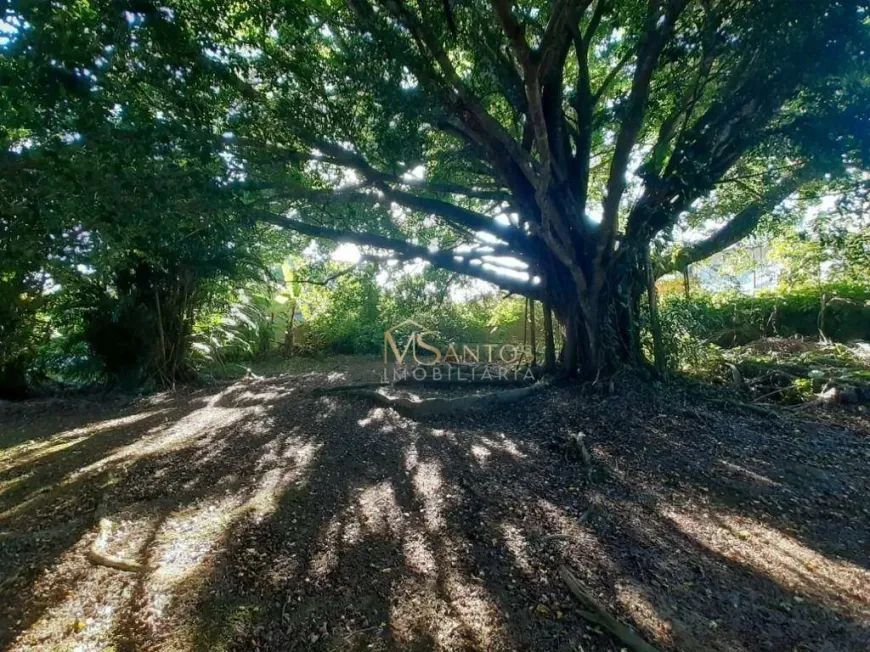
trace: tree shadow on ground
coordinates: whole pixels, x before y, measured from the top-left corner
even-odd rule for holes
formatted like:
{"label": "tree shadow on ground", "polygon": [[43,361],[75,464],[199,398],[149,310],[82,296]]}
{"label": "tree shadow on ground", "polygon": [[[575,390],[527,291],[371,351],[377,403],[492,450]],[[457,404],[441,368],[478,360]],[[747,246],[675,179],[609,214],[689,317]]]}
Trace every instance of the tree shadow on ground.
{"label": "tree shadow on ground", "polygon": [[[326,649],[344,648],[571,649],[579,643],[598,649],[587,625],[578,619],[555,571],[561,562],[573,566],[620,614],[629,614],[648,634],[690,649],[775,649],[809,643],[856,650],[868,632],[860,611],[836,602],[837,581],[824,590],[795,595],[788,573],[737,562],[682,531],[647,485],[622,481],[620,468],[605,470],[601,488],[584,486],[583,470],[564,462],[564,449],[554,442],[547,424],[516,414],[416,423],[362,403],[366,416],[354,425],[332,413],[337,423],[348,425],[317,435],[323,445],[309,476],[306,495],[287,494],[268,521],[237,523],[231,538],[240,542],[217,561],[213,575],[203,582],[197,610],[201,617],[200,646]],[[265,540],[277,542],[271,556],[261,557],[249,572],[246,553]],[[729,485],[719,488],[712,473],[687,474],[693,485],[727,493]],[[290,569],[265,586],[258,580],[273,567]],[[576,525],[592,504],[596,514],[585,527]],[[340,401],[340,410],[363,415],[354,402]],[[678,600],[669,595],[672,582],[679,583]],[[635,444],[651,434],[640,429]],[[675,493],[666,483],[657,493]],[[759,516],[751,505],[745,515]],[[214,618],[214,612],[238,617]]]}
{"label": "tree shadow on ground", "polygon": [[[868,636],[866,595],[848,583],[860,553],[851,548],[837,561],[830,557],[837,541],[811,525],[784,535],[794,503],[782,503],[782,513],[768,511],[759,491],[798,490],[779,479],[780,467],[794,461],[754,442],[775,430],[767,423],[724,424],[702,413],[716,446],[699,445],[699,424],[646,396],[618,409],[605,398],[576,403],[576,390],[560,390],[496,413],[417,423],[359,400],[314,396],[299,378],[243,383],[203,395],[117,428],[108,427],[80,443],[74,458],[59,450],[19,463],[16,470],[41,481],[64,480],[51,505],[78,504],[86,514],[102,490],[110,495],[113,519],[123,524],[115,538],[153,569],[136,577],[72,561],[92,541],[93,523],[85,521],[38,555],[27,549],[9,557],[9,569],[27,560],[34,567],[8,588],[41,595],[11,610],[5,620],[6,644],[70,601],[70,596],[103,590],[115,612],[106,631],[98,634],[121,650],[160,647],[179,649],[461,649],[612,650],[614,641],[581,618],[557,574],[560,564],[568,565],[611,610],[662,645],[674,644],[685,650],[861,649]],[[562,434],[582,427],[589,434],[596,462],[591,484],[581,464],[567,459]],[[61,519],[64,510],[41,511],[25,500],[14,519]],[[825,502],[809,502],[797,517],[812,525],[824,518]],[[852,465],[836,481],[854,485]],[[74,641],[86,632],[56,633]],[[45,581],[51,569],[61,580]]]}
{"label": "tree shadow on ground", "polygon": [[603,423],[597,438],[603,451],[622,462],[621,475],[630,477],[636,493],[675,494],[682,500],[706,503],[719,514],[758,522],[794,538],[808,548],[830,558],[842,560],[870,571],[870,511],[863,506],[861,498],[870,492],[870,479],[865,471],[870,454],[866,435],[786,416],[777,421],[729,409],[723,413],[689,395],[683,400],[692,407],[679,409],[639,399],[631,410],[618,410],[619,399],[607,400],[595,408],[594,412],[620,415]]}
{"label": "tree shadow on ground", "polygon": [[[67,556],[83,560],[96,530],[95,513],[108,496],[125,493],[123,500],[143,511],[151,509],[155,517],[214,490],[213,484],[203,488],[194,473],[178,474],[190,460],[189,452],[203,435],[187,421],[208,408],[210,394],[204,390],[167,398],[159,403],[148,401],[123,409],[119,417],[116,410],[94,409],[91,415],[76,414],[70,429],[66,420],[53,418],[39,419],[39,404],[30,406],[35,413],[18,415],[16,433],[27,432],[27,438],[18,437],[4,452],[0,475],[0,591],[4,607],[0,620],[0,644],[5,645],[36,622],[46,610],[62,602],[92,575],[102,577],[115,571],[93,568],[87,563],[61,563]],[[155,493],[165,503],[150,505],[148,493],[156,482],[163,487]],[[109,514],[113,519],[118,507],[110,501]],[[47,577],[56,568],[60,569],[57,577]],[[171,473],[164,472],[173,463],[177,469]]]}

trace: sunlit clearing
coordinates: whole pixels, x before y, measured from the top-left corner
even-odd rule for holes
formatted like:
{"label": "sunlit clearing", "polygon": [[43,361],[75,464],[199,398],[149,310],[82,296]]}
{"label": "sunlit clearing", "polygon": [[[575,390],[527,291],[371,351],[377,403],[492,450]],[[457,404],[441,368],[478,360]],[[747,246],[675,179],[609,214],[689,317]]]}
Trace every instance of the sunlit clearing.
{"label": "sunlit clearing", "polygon": [[[181,506],[162,515],[161,499],[124,505],[125,483],[109,484],[106,520],[108,530],[101,537],[104,554],[143,564],[145,571],[139,575],[98,567],[82,574],[81,565],[98,535],[94,528],[86,528],[77,543],[51,563],[31,588],[36,595],[56,595],[62,587],[62,596],[16,639],[14,649],[37,649],[46,639],[57,643],[58,649],[109,650],[119,629],[131,627],[125,619],[133,600],[147,608],[147,627],[160,632],[169,649],[191,649],[195,642],[186,623],[195,617],[204,579],[209,577],[214,557],[226,546],[226,534],[237,520],[247,518],[257,522],[274,511],[282,494],[307,483],[311,466],[322,446],[301,435],[289,434],[263,440],[252,439],[250,446],[261,446],[248,478],[237,478],[232,474],[212,479],[211,497],[198,498],[197,477],[173,490],[172,498]],[[109,471],[109,478],[137,460],[180,450],[191,467],[199,467],[227,454],[231,438],[265,434],[273,425],[263,414],[265,403],[277,396],[275,390],[261,391],[238,383],[211,397],[204,405],[169,425],[154,427],[137,441],[111,449],[105,457],[65,476],[54,487],[63,489],[79,479]],[[29,460],[48,450],[57,450],[88,437],[157,416],[165,410],[153,410],[136,415],[102,422],[62,433],[51,440],[55,445],[32,450]],[[384,529],[396,510],[384,509],[384,516],[372,515],[370,528]],[[54,493],[50,492],[22,501],[25,506]],[[156,468],[151,479],[158,482],[167,468]],[[220,493],[223,482],[229,485]]]}
{"label": "sunlit clearing", "polygon": [[222,407],[217,404],[242,386],[237,383],[211,398],[205,406],[177,420],[168,428],[160,427],[154,429],[133,443],[115,450],[112,454],[77,471],[69,476],[68,481],[99,472],[109,465],[116,465],[124,461],[133,460],[155,454],[163,454],[192,446],[200,437],[211,437],[217,432],[243,420],[257,413],[264,413],[265,406],[256,404],[245,407],[232,406]]}

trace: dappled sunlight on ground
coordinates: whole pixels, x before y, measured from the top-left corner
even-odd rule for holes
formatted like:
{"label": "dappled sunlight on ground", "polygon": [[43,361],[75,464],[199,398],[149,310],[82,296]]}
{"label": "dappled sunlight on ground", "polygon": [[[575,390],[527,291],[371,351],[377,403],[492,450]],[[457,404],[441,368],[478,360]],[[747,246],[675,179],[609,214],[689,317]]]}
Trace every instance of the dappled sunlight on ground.
{"label": "dappled sunlight on ground", "polygon": [[[258,392],[233,385],[211,396],[199,406],[170,420],[171,407],[100,421],[51,436],[40,445],[23,446],[19,457],[14,450],[3,451],[12,462],[2,470],[40,465],[43,459],[99,434],[140,425],[163,414],[165,422],[144,429],[131,443],[115,446],[108,440],[100,455],[94,455],[82,465],[54,468],[55,483],[47,493],[40,488],[0,516],[0,524],[33,509],[37,502],[47,502],[85,482],[94,481],[105,490],[111,526],[106,554],[143,562],[148,570],[140,576],[99,568],[82,567],[82,559],[95,537],[95,529],[85,526],[83,535],[49,567],[30,589],[36,596],[64,593],[64,600],[47,608],[19,639],[23,647],[39,641],[71,640],[81,649],[102,649],[114,639],[168,625],[162,620],[177,621],[185,601],[195,602],[205,564],[222,545],[226,530],[241,516],[263,518],[275,510],[276,501],[289,486],[304,483],[306,470],[316,457],[318,445],[302,437],[272,432],[263,407],[282,394],[277,391]],[[232,456],[235,444],[225,436],[231,427],[251,437],[265,437],[266,442],[245,473],[232,472],[224,456]],[[151,488],[141,486],[136,471],[138,462],[148,463],[156,457],[170,462],[150,469]],[[152,499],[119,506],[128,490],[154,493]],[[197,470],[208,473],[211,484],[205,490]],[[245,408],[222,404],[232,397],[245,402]],[[165,496],[160,488],[162,481],[176,490]],[[130,613],[135,612],[139,623],[132,623]],[[113,590],[104,590],[108,580]]]}
{"label": "dappled sunlight on ground", "polygon": [[530,561],[530,557],[531,553],[528,542],[520,529],[514,525],[506,522],[501,527],[505,544],[511,555],[514,564],[519,571],[525,575],[530,576],[533,574],[534,570]]}
{"label": "dappled sunlight on ground", "polygon": [[[591,402],[575,415],[566,411],[573,390],[540,398],[526,410],[417,422],[361,400],[317,395],[309,390],[340,381],[346,372],[331,370],[271,379],[251,378],[223,387],[161,397],[123,408],[94,408],[71,427],[38,414],[16,426],[16,441],[0,453],[0,596],[9,607],[0,624],[0,643],[10,649],[155,650],[514,650],[618,650],[620,644],[580,616],[557,571],[565,563],[606,607],[662,647],[735,651],[811,649],[852,650],[870,631],[870,572],[859,548],[867,523],[847,514],[852,488],[859,494],[867,484],[852,464],[854,439],[801,437],[804,444],[823,448],[830,475],[821,475],[792,455],[790,441],[766,436],[771,426],[705,419],[705,428],[687,427],[656,405],[625,410]],[[97,537],[95,513],[102,504],[112,524],[104,552],[146,565],[140,574],[92,565],[85,555]],[[595,464],[591,474],[564,446],[567,432],[586,431]],[[850,536],[848,548],[823,523],[832,515]],[[742,446],[730,446],[736,431]]]}
{"label": "dappled sunlight on ground", "polygon": [[809,597],[834,605],[846,615],[861,615],[870,620],[870,571],[848,561],[832,559],[808,547],[782,531],[767,526],[754,519],[719,513],[691,514],[668,510],[664,514],[684,532],[715,552],[770,577],[794,594],[797,605]]}
{"label": "dappled sunlight on ground", "polygon": [[614,591],[616,602],[620,607],[619,611],[627,615],[630,620],[634,622],[641,631],[650,632],[655,632],[660,642],[676,643],[671,636],[673,624],[669,619],[662,617],[661,605],[654,605],[648,592],[641,587],[638,582],[624,581],[615,584]]}
{"label": "dappled sunlight on ground", "polygon": [[24,466],[38,463],[41,458],[68,450],[93,436],[113,429],[132,425],[166,412],[166,410],[154,410],[114,419],[109,419],[98,423],[76,428],[56,434],[45,440],[41,441],[30,440],[21,444],[0,451],[0,467],[4,474]]}
{"label": "dappled sunlight on ground", "polygon": [[426,528],[431,533],[439,532],[446,524],[443,516],[444,503],[453,497],[443,485],[439,463],[426,461],[416,465],[413,474],[413,484],[417,495],[423,506],[423,516]]}

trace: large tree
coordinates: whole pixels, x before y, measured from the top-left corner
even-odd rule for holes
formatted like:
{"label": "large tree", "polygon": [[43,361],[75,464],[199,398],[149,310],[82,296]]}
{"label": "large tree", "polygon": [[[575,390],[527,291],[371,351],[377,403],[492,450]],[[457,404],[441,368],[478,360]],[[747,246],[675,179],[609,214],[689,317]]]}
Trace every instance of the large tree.
{"label": "large tree", "polygon": [[271,226],[252,226],[232,187],[239,180],[231,162],[222,157],[220,128],[228,107],[215,99],[211,82],[204,75],[193,81],[177,75],[175,65],[166,66],[167,56],[180,63],[198,55],[185,34],[169,29],[136,30],[134,14],[122,11],[133,3],[103,2],[20,2],[0,11],[0,247],[0,396],[21,397],[41,376],[36,353],[64,349],[66,361],[74,361],[84,344],[101,365],[82,367],[88,375],[138,381],[156,380],[165,386],[190,377],[189,356],[195,315],[224,296],[232,283],[262,276],[272,234]]}
{"label": "large tree", "polygon": [[[698,261],[749,235],[763,216],[808,184],[828,183],[862,165],[868,151],[868,2],[860,0],[803,0],[798,11],[793,0],[271,0],[200,1],[97,0],[89,3],[114,20],[123,14],[129,30],[157,51],[146,65],[195,89],[198,103],[207,102],[209,88],[222,112],[209,126],[223,156],[237,171],[231,193],[241,192],[251,217],[307,236],[352,242],[399,259],[420,259],[546,302],[564,329],[563,369],[588,375],[639,356],[635,317],[650,275]],[[673,228],[699,210],[729,217],[708,239],[683,248],[667,246]],[[653,271],[650,251],[667,251]],[[23,2],[20,11],[32,13],[34,4]]]}

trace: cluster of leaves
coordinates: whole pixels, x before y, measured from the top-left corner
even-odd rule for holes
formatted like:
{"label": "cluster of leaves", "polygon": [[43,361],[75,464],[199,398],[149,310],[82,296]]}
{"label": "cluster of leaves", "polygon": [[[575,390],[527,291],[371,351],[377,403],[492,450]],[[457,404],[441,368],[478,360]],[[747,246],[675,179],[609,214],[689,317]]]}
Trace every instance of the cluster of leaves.
{"label": "cluster of leaves", "polygon": [[[6,394],[16,395],[47,372],[62,379],[130,378],[135,381],[171,382],[183,375],[193,322],[202,310],[221,301],[239,282],[261,276],[265,260],[281,247],[271,235],[251,224],[232,185],[238,173],[224,152],[224,128],[228,107],[204,60],[184,49],[190,40],[163,22],[164,32],[144,28],[142,18],[113,2],[74,2],[70,3],[22,3],[2,14],[4,39],[0,44],[0,77],[16,83],[0,85],[0,109],[5,117],[0,130],[0,291],[7,300],[0,321],[3,338],[0,374],[9,378]],[[181,69],[172,63],[180,59],[193,62]]]}
{"label": "cluster of leaves", "polygon": [[310,288],[302,312],[305,325],[305,336],[316,342],[316,350],[337,353],[379,354],[383,351],[384,331],[409,319],[438,334],[438,340],[473,343],[521,341],[523,336],[523,299],[517,298],[500,299],[497,295],[489,294],[460,302],[452,292],[460,291],[463,285],[451,276],[430,268],[421,274],[402,274],[393,282],[386,282],[372,271],[342,278],[334,285],[327,288]]}

